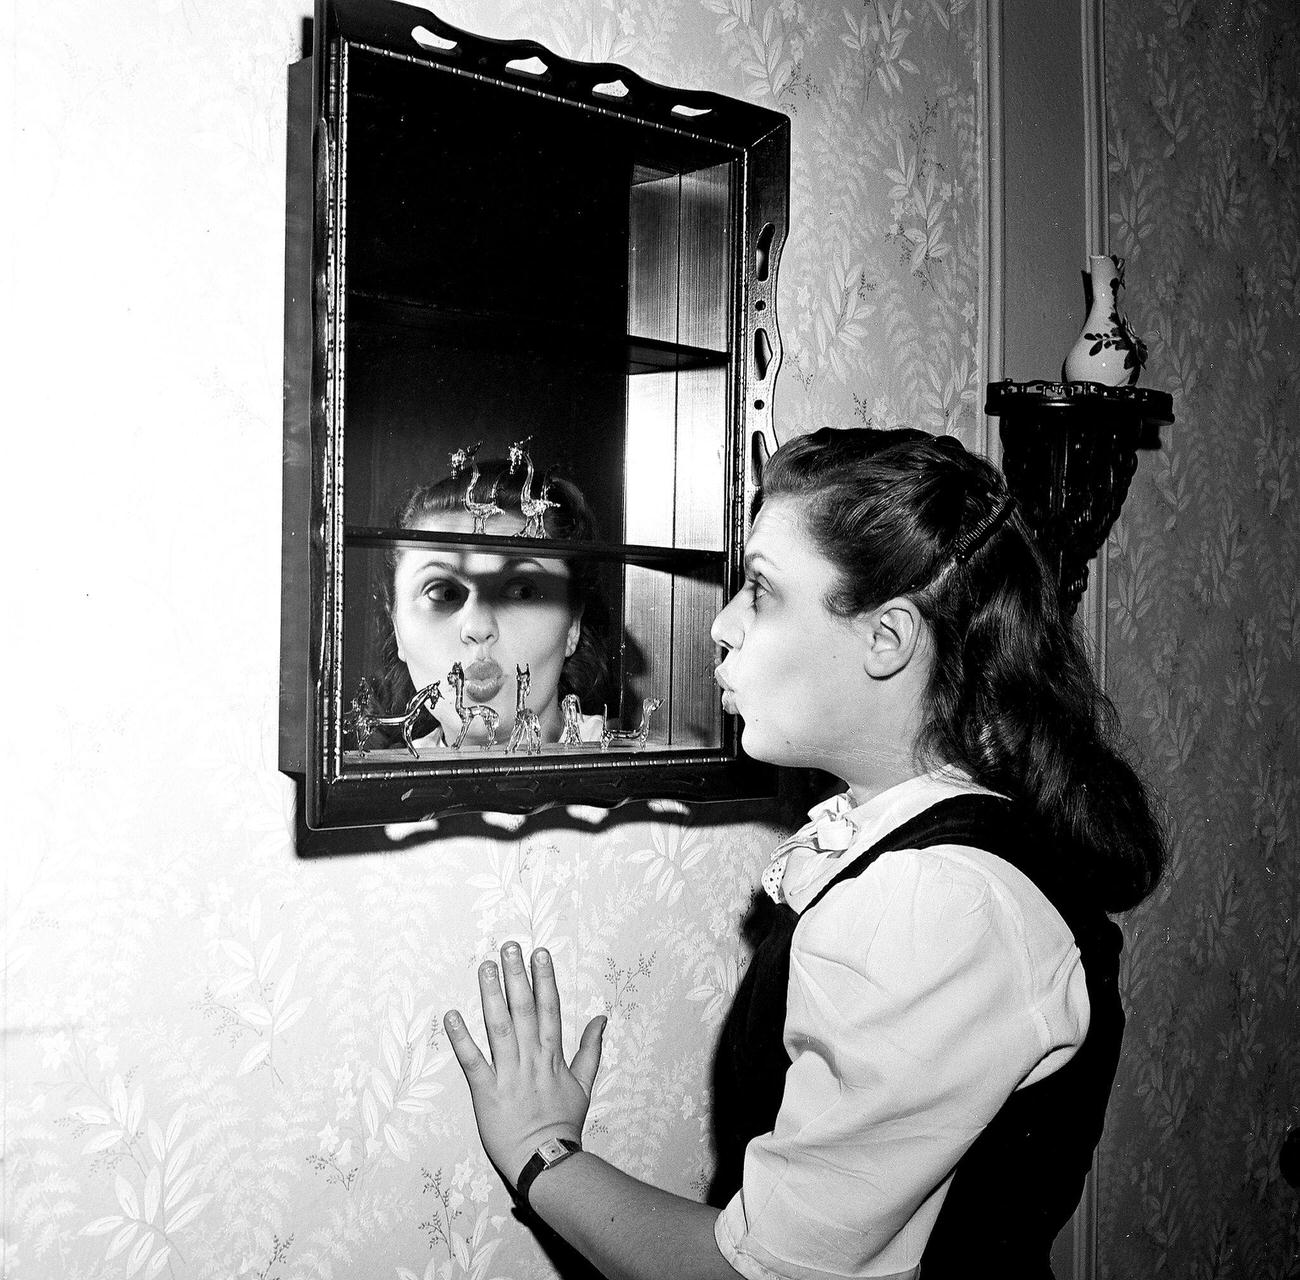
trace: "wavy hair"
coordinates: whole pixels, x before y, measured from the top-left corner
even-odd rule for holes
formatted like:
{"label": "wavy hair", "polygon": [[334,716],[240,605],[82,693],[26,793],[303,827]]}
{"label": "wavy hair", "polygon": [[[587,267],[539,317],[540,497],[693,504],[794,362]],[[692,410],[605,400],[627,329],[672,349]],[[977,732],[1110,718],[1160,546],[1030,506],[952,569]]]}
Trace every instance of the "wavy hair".
{"label": "wavy hair", "polygon": [[838,616],[855,616],[900,595],[912,599],[931,631],[933,655],[917,758],[961,767],[983,786],[1027,804],[1071,859],[1073,873],[1109,912],[1129,909],[1153,891],[1164,866],[1165,843],[1148,791],[1119,746],[1118,715],[1094,677],[1078,629],[1061,611],[1056,588],[999,470],[949,437],[932,437],[914,430],[824,429],[788,442],[767,461],[754,507],[777,497],[797,498],[803,528],[840,575],[825,605]]}

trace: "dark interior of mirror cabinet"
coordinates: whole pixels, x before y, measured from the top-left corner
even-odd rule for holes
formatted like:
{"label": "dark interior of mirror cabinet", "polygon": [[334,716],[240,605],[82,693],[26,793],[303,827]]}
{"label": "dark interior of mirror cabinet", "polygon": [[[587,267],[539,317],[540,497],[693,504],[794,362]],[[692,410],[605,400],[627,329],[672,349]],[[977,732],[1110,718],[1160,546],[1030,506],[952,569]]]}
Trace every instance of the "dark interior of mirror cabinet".
{"label": "dark interior of mirror cabinet", "polygon": [[545,464],[581,484],[611,540],[624,541],[624,487],[631,377],[641,376],[671,387],[682,372],[726,367],[731,283],[727,251],[733,164],[728,149],[566,103],[356,49],[349,60],[346,130],[347,521],[354,524],[384,525],[406,487],[445,470],[451,449],[481,439],[483,457],[503,456],[509,443],[531,434]]}
{"label": "dark interior of mirror cabinet", "polygon": [[[582,709],[620,727],[635,721],[645,697],[662,696],[666,703],[651,742],[662,747],[717,747],[722,732],[706,627],[724,599],[725,490],[734,271],[731,251],[738,163],[731,147],[597,110],[354,47],[349,53],[342,128],[346,241],[342,311],[346,478],[344,512],[351,550],[344,568],[343,703],[383,664],[390,630],[385,613],[385,584],[396,552],[380,553],[410,490],[447,477],[451,452],[478,443],[478,460],[504,459],[511,444],[524,439],[538,474],[577,484],[593,510],[606,558],[584,570],[611,659],[610,676]],[[628,545],[685,551],[681,559],[629,556]],[[512,532],[502,519],[486,535]]]}

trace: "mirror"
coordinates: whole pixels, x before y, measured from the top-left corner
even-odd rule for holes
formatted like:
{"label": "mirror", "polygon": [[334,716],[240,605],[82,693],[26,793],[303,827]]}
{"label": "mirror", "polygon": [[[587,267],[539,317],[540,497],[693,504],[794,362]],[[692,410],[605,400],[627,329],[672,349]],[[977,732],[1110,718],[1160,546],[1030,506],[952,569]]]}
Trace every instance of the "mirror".
{"label": "mirror", "polygon": [[750,435],[770,430],[770,385],[780,360],[770,308],[788,168],[788,122],[776,113],[717,97],[660,90],[621,68],[570,63],[533,44],[484,41],[401,4],[320,2],[311,94],[299,74],[298,181],[290,180],[290,261],[309,262],[315,299],[308,318],[290,302],[286,438],[306,452],[286,449],[286,672],[303,625],[291,616],[289,566],[301,567],[302,515],[322,533],[306,602],[321,649],[300,701],[288,697],[290,766],[300,714],[305,723],[302,772],[321,776],[310,796],[400,770],[414,782],[393,821],[428,803],[472,804],[453,783],[496,770],[502,795],[538,762],[589,774],[555,779],[559,793],[608,789],[594,761],[742,766],[735,730],[719,709],[708,626],[737,580]]}

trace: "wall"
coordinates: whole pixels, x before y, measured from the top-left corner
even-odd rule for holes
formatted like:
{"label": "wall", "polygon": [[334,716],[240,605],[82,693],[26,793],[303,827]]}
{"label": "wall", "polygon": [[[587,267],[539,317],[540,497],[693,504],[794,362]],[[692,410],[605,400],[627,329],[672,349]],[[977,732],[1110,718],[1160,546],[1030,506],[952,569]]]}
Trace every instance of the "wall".
{"label": "wall", "polygon": [[[593,1111],[592,1144],[634,1172],[688,1194],[705,1180],[708,1046],[741,962],[735,927],[773,839],[771,822],[703,809],[686,825],[640,812],[601,823],[545,816],[513,831],[473,821],[348,857],[304,859],[294,847],[291,786],[276,772],[277,654],[285,66],[298,56],[303,0],[170,0],[119,6],[16,0],[1,15],[12,81],[6,159],[23,203],[11,213],[14,378],[6,502],[20,652],[11,660],[9,841],[2,874],[5,916],[3,1274],[7,1277],[551,1276],[552,1267],[520,1227],[478,1147],[462,1084],[437,1027],[445,1008],[471,1005],[475,962],[507,935],[554,948],[572,1019],[611,1009],[607,1056]],[[786,433],[824,422],[913,423],[974,438],[978,404],[978,4],[769,0],[498,1],[447,5],[445,16],[491,34],[531,34],[566,55],[619,60],[655,80],[755,97],[794,114],[793,223],[778,308],[788,351],[776,405]]]}
{"label": "wall", "polygon": [[1173,859],[1160,892],[1126,921],[1125,997],[1131,1013],[1126,1050],[1100,1161],[1100,1274],[1104,1277],[1293,1277],[1300,1273],[1300,1194],[1279,1181],[1277,1157],[1286,1128],[1300,1124],[1300,696],[1300,526],[1296,514],[1300,421],[1300,211],[1298,17],[1289,0],[1127,0],[1107,5],[1106,38],[1112,249],[1127,258],[1128,314],[1152,346],[1145,384],[1172,390],[1177,422],[1143,460],[1112,543],[1109,565],[1110,667],[1113,691],[1157,784],[1168,796]]}

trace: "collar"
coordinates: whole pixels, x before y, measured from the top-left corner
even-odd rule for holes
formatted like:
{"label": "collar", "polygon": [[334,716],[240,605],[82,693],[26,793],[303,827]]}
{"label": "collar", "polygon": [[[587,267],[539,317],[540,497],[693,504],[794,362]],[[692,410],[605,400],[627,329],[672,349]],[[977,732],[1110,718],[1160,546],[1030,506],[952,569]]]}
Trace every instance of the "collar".
{"label": "collar", "polygon": [[762,878],[763,889],[779,904],[787,902],[782,885],[791,856],[798,850],[815,857],[837,859],[854,844],[860,827],[854,816],[862,806],[854,807],[848,791],[836,795],[809,810],[809,821],[775,850]]}
{"label": "collar", "polygon": [[840,793],[809,809],[809,821],[776,849],[762,877],[762,888],[778,903],[786,903],[799,912],[844,863],[846,853],[859,853],[938,801],[954,794],[986,791],[957,766],[940,767],[893,786],[857,806],[848,791]]}

